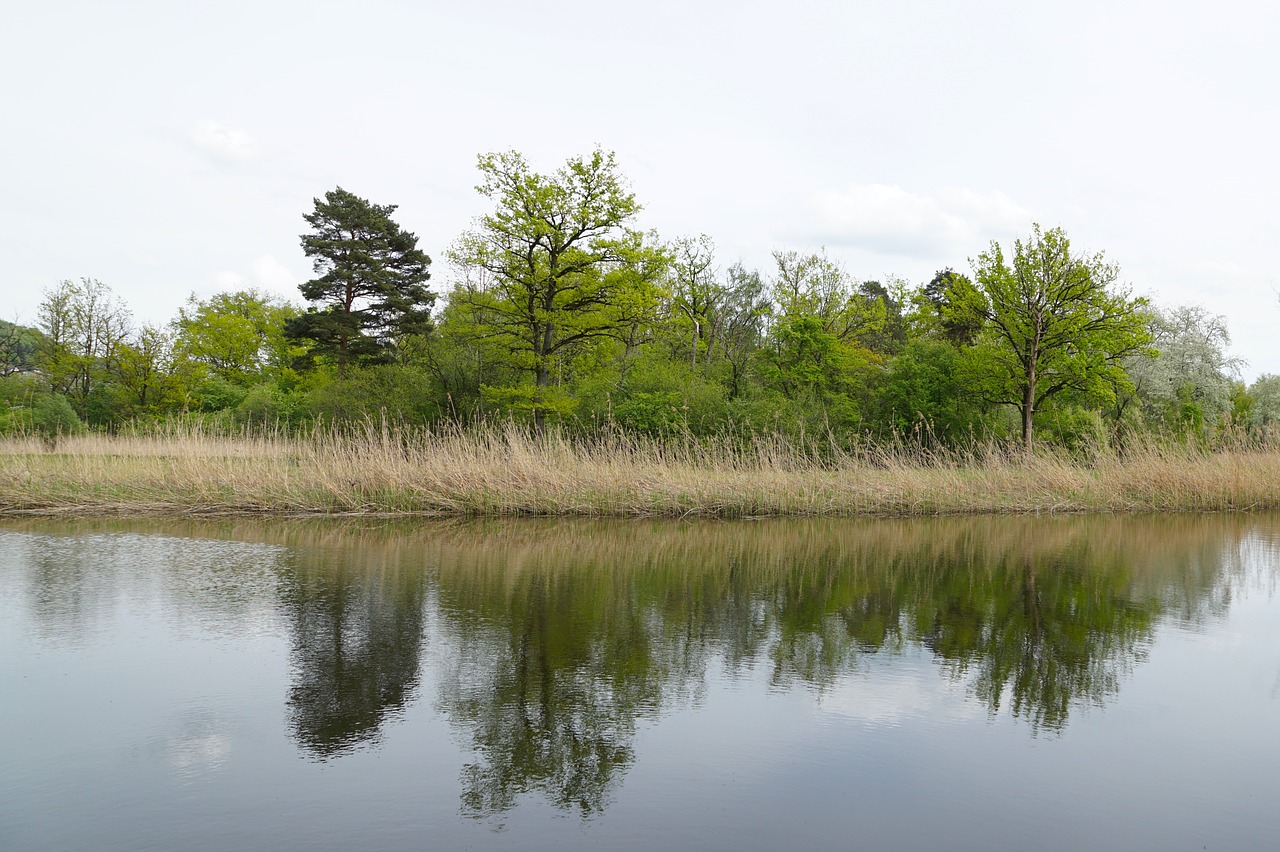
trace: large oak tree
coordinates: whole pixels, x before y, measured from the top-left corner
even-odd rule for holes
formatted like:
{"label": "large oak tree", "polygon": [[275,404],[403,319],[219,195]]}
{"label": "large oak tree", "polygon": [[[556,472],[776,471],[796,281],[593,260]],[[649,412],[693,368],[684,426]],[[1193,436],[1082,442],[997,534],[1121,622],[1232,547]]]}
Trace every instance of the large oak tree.
{"label": "large oak tree", "polygon": [[1029,451],[1033,445],[1033,415],[1050,399],[1068,390],[1087,396],[1111,397],[1117,387],[1129,384],[1121,359],[1146,350],[1151,338],[1146,325],[1146,299],[1134,298],[1116,286],[1118,268],[1105,262],[1101,254],[1090,255],[1073,251],[1063,229],[1043,230],[1036,224],[1029,239],[1015,241],[1010,262],[996,241],[974,263],[975,287],[954,295],[954,303],[980,315],[986,324],[974,352],[983,380],[982,387],[991,401],[1016,405],[1021,413],[1023,443]]}
{"label": "large oak tree", "polygon": [[606,337],[615,337],[652,314],[657,304],[654,284],[665,263],[665,254],[630,225],[641,208],[619,172],[613,154],[597,150],[588,157],[573,157],[552,175],[535,172],[518,152],[481,155],[479,192],[496,203],[495,211],[476,220],[475,227],[460,238],[450,255],[467,277],[450,295],[450,308],[470,338],[488,343],[531,382],[530,387],[511,389],[507,402],[529,408],[536,426],[541,429],[547,413],[566,403],[554,393],[555,367],[577,349]]}

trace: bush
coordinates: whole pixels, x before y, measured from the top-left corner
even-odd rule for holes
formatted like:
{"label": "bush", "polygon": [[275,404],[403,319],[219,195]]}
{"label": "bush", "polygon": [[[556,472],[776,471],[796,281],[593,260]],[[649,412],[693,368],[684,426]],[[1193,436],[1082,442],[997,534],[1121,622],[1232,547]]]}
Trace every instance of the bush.
{"label": "bush", "polygon": [[952,345],[943,341],[917,340],[908,344],[902,353],[894,358],[874,385],[871,424],[876,432],[882,434],[911,435],[922,432],[934,435],[946,444],[955,445],[976,434],[987,434],[991,419],[971,392],[967,392],[959,380],[958,369],[959,351]]}
{"label": "bush", "polygon": [[358,420],[384,413],[393,420],[404,422],[424,422],[438,419],[443,413],[438,401],[432,376],[424,370],[393,365],[383,365],[352,370],[344,378],[337,378],[313,388],[306,398],[307,414],[333,420]]}
{"label": "bush", "polygon": [[302,395],[283,389],[274,383],[268,382],[252,386],[235,409],[239,422],[252,424],[287,423],[305,415],[306,401]]}
{"label": "bush", "polygon": [[51,445],[58,443],[58,439],[68,435],[77,435],[84,431],[84,424],[77,415],[76,411],[62,394],[36,394],[31,403],[31,430],[46,440]]}
{"label": "bush", "polygon": [[612,411],[615,422],[625,429],[651,435],[660,435],[682,430],[688,408],[678,393],[669,392],[640,392],[632,394],[616,405]]}
{"label": "bush", "polygon": [[724,429],[729,420],[725,386],[706,374],[702,366],[692,366],[686,361],[671,360],[660,353],[644,353],[633,362],[623,378],[602,373],[595,380],[582,383],[575,389],[579,398],[578,417],[583,421],[612,422],[626,429],[652,435],[688,430],[694,434],[714,434]]}
{"label": "bush", "polygon": [[247,397],[248,389],[218,376],[213,376],[201,382],[194,392],[194,408],[199,411],[206,412],[213,412],[236,408]]}
{"label": "bush", "polygon": [[1092,455],[1109,448],[1108,434],[1100,412],[1072,406],[1065,406],[1058,409],[1036,414],[1035,427],[1038,439],[1067,450],[1073,454]]}

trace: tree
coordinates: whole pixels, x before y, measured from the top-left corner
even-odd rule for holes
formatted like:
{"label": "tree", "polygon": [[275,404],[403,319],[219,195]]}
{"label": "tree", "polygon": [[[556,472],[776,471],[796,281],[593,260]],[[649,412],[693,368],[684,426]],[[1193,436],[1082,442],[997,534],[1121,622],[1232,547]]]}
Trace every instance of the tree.
{"label": "tree", "polygon": [[1206,422],[1219,422],[1231,411],[1233,378],[1237,380],[1243,361],[1226,353],[1231,340],[1224,316],[1212,314],[1201,306],[1180,306],[1165,310],[1154,308],[1150,311],[1148,324],[1158,356],[1154,357],[1130,356],[1124,365],[1135,388],[1135,397],[1142,402],[1150,415],[1177,429],[1199,429]]}
{"label": "tree", "polygon": [[1248,395],[1252,403],[1247,413],[1249,427],[1258,435],[1266,439],[1274,440],[1280,433],[1280,375],[1262,374],[1248,389]]}
{"label": "tree", "polygon": [[299,315],[297,309],[274,296],[252,289],[220,293],[202,301],[191,295],[172,324],[175,335],[173,345],[175,357],[198,366],[199,370],[237,385],[247,386],[278,376],[286,370],[296,350],[285,337],[285,323]]}
{"label": "tree", "polygon": [[958,346],[971,346],[984,325],[983,299],[970,278],[948,267],[937,272],[934,277],[923,289],[923,295],[936,314],[940,332],[945,339]]}
{"label": "tree", "polygon": [[30,425],[32,431],[41,436],[49,450],[55,450],[60,438],[81,433],[84,426],[66,398],[60,394],[40,393],[31,398]]}
{"label": "tree", "polygon": [[865,333],[863,341],[868,348],[877,353],[893,354],[901,350],[907,341],[907,324],[902,310],[907,287],[904,282],[891,279],[889,288],[878,281],[866,281],[858,286],[858,295],[873,307],[877,301],[883,308],[884,321],[880,329]]}
{"label": "tree", "polygon": [[0,319],[0,378],[5,378],[18,373],[29,372],[35,369],[37,357],[42,344],[41,333],[35,329]]}
{"label": "tree", "polygon": [[172,352],[172,339],[170,335],[158,328],[145,324],[132,341],[121,345],[118,356],[117,377],[123,398],[123,413],[134,415],[158,411],[167,401],[173,378],[170,371]]}
{"label": "tree", "polygon": [[764,350],[760,370],[766,386],[780,394],[800,414],[818,418],[813,424],[847,430],[857,426],[861,415],[860,402],[875,356],[866,348],[856,344],[843,342],[834,334],[825,329],[819,317],[801,313],[783,315],[771,328],[768,348]]}
{"label": "tree", "polygon": [[886,320],[886,303],[880,300],[876,292],[864,293],[855,291],[855,283],[838,262],[828,258],[824,251],[803,256],[794,251],[775,251],[773,255],[777,268],[773,289],[780,312],[784,317],[815,317],[823,332],[842,342],[860,342],[883,331]]}
{"label": "tree", "polygon": [[724,287],[717,281],[714,265],[714,244],[708,236],[702,235],[696,239],[688,237],[675,240],[672,246],[670,285],[672,305],[688,323],[690,335],[689,354],[690,364],[696,364],[700,349],[707,356],[715,339],[717,313],[726,295]]}
{"label": "tree", "polygon": [[390,219],[396,205],[375,205],[339,187],[325,194],[325,200],[314,199],[315,211],[303,217],[315,230],[300,237],[304,253],[312,260],[317,277],[302,284],[299,289],[308,301],[322,303],[286,323],[288,336],[313,341],[314,353],[332,356],[341,375],[351,359],[375,363],[390,360],[394,337],[426,329],[434,296],[426,287],[431,259],[417,247],[417,237]]}
{"label": "tree", "polygon": [[45,291],[45,297],[37,310],[46,345],[41,364],[53,390],[68,396],[79,415],[83,416],[91,390],[108,376],[115,364],[116,355],[131,330],[131,315],[121,300],[113,294],[109,286],[95,279],[83,278],[78,282],[63,280],[54,288]]}
{"label": "tree", "polygon": [[730,398],[739,398],[743,393],[749,366],[760,347],[766,323],[773,309],[759,271],[746,269],[741,263],[734,263],[726,272],[726,290],[721,310],[722,316],[719,332],[722,353],[729,368],[729,380],[728,394]]}
{"label": "tree", "polygon": [[1151,337],[1145,322],[1146,299],[1130,298],[1126,292],[1112,289],[1119,271],[1104,261],[1102,254],[1073,253],[1064,230],[1057,228],[1043,231],[1035,224],[1029,241],[1015,240],[1011,265],[996,242],[974,264],[975,278],[981,297],[973,307],[986,319],[980,362],[985,381],[982,386],[992,401],[1014,405],[1021,410],[1023,443],[1029,452],[1033,445],[1033,416],[1047,400],[1067,390],[1106,399],[1129,382],[1120,361],[1127,356],[1145,351]]}
{"label": "tree", "polygon": [[912,340],[892,360],[877,381],[873,398],[877,425],[900,436],[915,433],[920,440],[929,435],[952,444],[978,432],[983,426],[983,411],[979,403],[959,381],[958,366],[961,356],[958,348],[947,340],[921,338]]}
{"label": "tree", "polygon": [[761,373],[766,385],[797,405],[806,414],[817,417],[823,425],[847,429],[856,425],[861,415],[859,401],[877,357],[866,347],[866,342],[884,331],[887,306],[880,298],[855,290],[855,283],[841,266],[823,253],[804,255],[794,252],[774,252],[777,271],[773,289],[780,313],[769,327],[768,346],[762,354]]}
{"label": "tree", "polygon": [[450,256],[464,271],[467,279],[452,292],[449,302],[459,313],[460,326],[471,339],[496,344],[510,364],[532,381],[532,387],[506,394],[510,401],[529,407],[536,428],[542,428],[547,411],[558,407],[553,386],[557,364],[582,346],[609,337],[618,337],[655,311],[657,300],[656,280],[665,266],[665,254],[630,226],[641,207],[619,173],[613,154],[597,150],[590,157],[573,157],[551,176],[533,172],[522,156],[514,151],[479,156],[479,167],[483,180],[476,190],[497,204],[495,212],[479,218],[474,229],[460,237]]}

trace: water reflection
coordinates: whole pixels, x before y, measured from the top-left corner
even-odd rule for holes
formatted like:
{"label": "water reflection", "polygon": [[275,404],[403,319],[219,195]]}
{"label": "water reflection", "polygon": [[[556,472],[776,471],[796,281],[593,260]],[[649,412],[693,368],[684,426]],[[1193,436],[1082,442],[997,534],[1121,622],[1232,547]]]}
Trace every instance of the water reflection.
{"label": "water reflection", "polygon": [[432,537],[430,562],[438,566],[441,611],[448,633],[462,638],[459,675],[441,698],[441,707],[472,734],[477,758],[465,777],[464,805],[475,814],[509,809],[519,793],[537,789],[555,803],[588,814],[603,807],[622,767],[631,761],[635,721],[674,699],[698,692],[710,659],[721,660],[731,671],[767,664],[772,685],[826,690],[856,669],[862,658],[920,646],[932,653],[945,675],[966,681],[971,694],[993,714],[1006,707],[1036,730],[1061,731],[1075,707],[1102,703],[1119,690],[1124,674],[1144,657],[1160,615],[1171,607],[1185,616],[1225,597],[1240,529],[1236,520],[1074,518],[1052,520],[722,525],[489,524]]}
{"label": "water reflection", "polygon": [[365,549],[358,544],[344,548],[313,547],[297,550],[291,570],[281,571],[280,598],[292,636],[293,681],[287,700],[289,723],[300,746],[315,757],[327,758],[376,739],[387,719],[400,711],[410,699],[419,680],[426,593],[426,572],[387,561],[383,548]]}
{"label": "water reflection", "polygon": [[536,789],[559,807],[575,809],[585,817],[602,809],[623,771],[634,759],[632,744],[636,719],[658,707],[674,673],[654,633],[646,601],[628,584],[597,585],[570,572],[519,571],[508,577],[490,572],[458,572],[451,565],[441,591],[447,597],[448,629],[461,649],[440,701],[447,715],[470,731],[477,758],[463,770],[463,810],[477,816],[510,809],[519,794]]}
{"label": "water reflection", "polygon": [[[1063,518],[709,523],[510,522],[352,525],[234,521],[164,525],[165,534],[271,543],[270,591],[246,568],[260,592],[271,596],[290,634],[292,673],[286,699],[290,731],[305,754],[324,759],[370,744],[412,703],[422,680],[424,643],[433,643],[438,691],[431,701],[472,749],[460,783],[463,811],[477,817],[505,812],[530,792],[586,818],[606,808],[635,759],[636,724],[676,703],[699,700],[712,667],[733,677],[763,671],[773,690],[808,689],[820,697],[839,690],[867,660],[923,652],[989,714],[1012,713],[1033,733],[1064,731],[1074,711],[1111,700],[1146,654],[1163,619],[1202,624],[1225,612],[1249,559],[1280,542],[1280,518],[1270,517]],[[101,578],[83,566],[67,566],[67,545],[55,543],[31,574],[32,611],[41,620],[82,624]],[[189,610],[210,604],[209,583],[169,582],[165,588],[187,590]],[[866,717],[877,715],[877,696],[844,689],[845,701],[867,701]],[[67,529],[88,534],[111,526],[82,522]]]}

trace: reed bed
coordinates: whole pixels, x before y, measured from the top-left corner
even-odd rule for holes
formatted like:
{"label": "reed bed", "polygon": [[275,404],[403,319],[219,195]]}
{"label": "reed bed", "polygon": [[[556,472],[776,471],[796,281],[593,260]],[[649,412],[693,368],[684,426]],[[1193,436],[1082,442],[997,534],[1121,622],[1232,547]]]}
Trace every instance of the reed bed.
{"label": "reed bed", "polygon": [[1030,455],[994,444],[943,452],[902,445],[849,447],[777,436],[651,439],[612,433],[583,438],[557,433],[537,435],[514,424],[439,430],[397,428],[385,423],[368,422],[356,427],[315,427],[301,434],[268,429],[225,435],[188,427],[62,438],[53,449],[37,438],[0,439],[0,514],[366,514],[442,516],[749,517],[1161,511],[1225,511],[1280,508],[1280,447],[1241,440],[1213,452],[1194,445],[1145,440],[1120,451],[1096,451],[1087,457],[1046,450]]}

